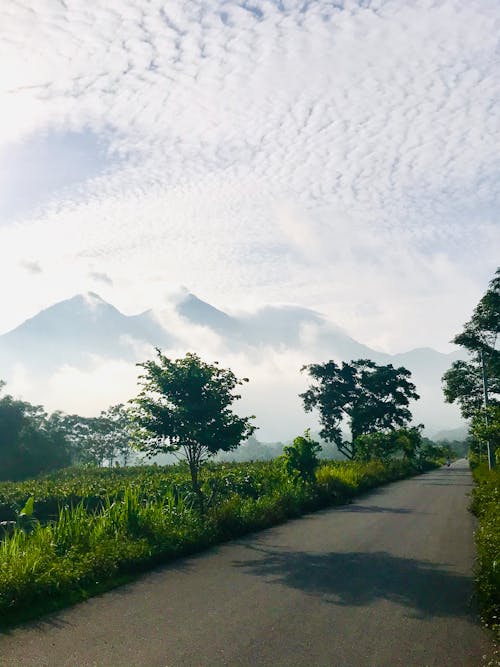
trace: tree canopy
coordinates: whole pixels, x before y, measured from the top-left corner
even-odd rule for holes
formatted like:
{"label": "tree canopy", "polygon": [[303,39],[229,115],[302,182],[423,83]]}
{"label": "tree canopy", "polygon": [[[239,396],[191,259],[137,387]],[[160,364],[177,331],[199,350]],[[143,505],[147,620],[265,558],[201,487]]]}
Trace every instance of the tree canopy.
{"label": "tree canopy", "polygon": [[97,417],[84,417],[75,414],[67,415],[61,412],[55,413],[53,417],[59,421],[60,428],[65,434],[71,449],[74,462],[86,465],[102,465],[105,461],[110,467],[115,462],[128,463],[132,451],[131,447],[132,435],[130,422],[129,409],[122,404],[118,404],[104,410]]}
{"label": "tree canopy", "polygon": [[[453,342],[467,350],[470,356],[468,361],[456,361],[443,376],[443,391],[447,402],[458,404],[464,418],[473,420],[474,432],[485,438],[491,429],[488,429],[489,409],[500,406],[500,352],[498,345],[500,330],[500,266],[489,284],[487,290],[475,308],[470,320],[466,322],[461,333],[454,337]],[[494,464],[493,450],[489,450],[489,458],[490,466]],[[480,420],[484,421],[484,429],[479,426]],[[488,442],[495,442],[488,438]]]}
{"label": "tree canopy", "polygon": [[[378,365],[367,358],[348,363],[343,361],[340,365],[331,360],[322,364],[312,364],[304,366],[301,370],[307,371],[313,380],[313,384],[301,395],[306,413],[318,408],[322,427],[319,435],[326,440],[336,444],[340,452],[351,459],[356,457],[356,441],[359,436],[381,430],[391,430],[397,427],[403,427],[413,418],[408,407],[410,400],[419,398],[414,384],[410,380],[411,372],[403,367],[396,368],[391,365]],[[351,442],[342,439],[342,424],[346,421],[351,431]]]}
{"label": "tree canopy", "polygon": [[315,471],[319,464],[319,460],[318,455],[321,450],[320,444],[312,439],[310,431],[306,430],[304,436],[299,436],[295,438],[292,445],[286,446],[284,448],[283,460],[288,474],[304,483],[312,483],[315,478]]}
{"label": "tree canopy", "polygon": [[236,387],[248,381],[245,377],[239,380],[231,370],[220,368],[217,363],[207,364],[198,355],[191,353],[182,358],[171,360],[157,349],[157,359],[138,364],[145,371],[139,378],[142,390],[134,401],[133,417],[143,433],[150,436],[142,441],[140,448],[150,456],[164,452],[179,452],[188,462],[194,491],[201,497],[201,491],[198,477],[200,466],[206,459],[219,451],[228,451],[234,449],[254,432],[255,428],[250,422],[253,417],[240,417],[231,410],[231,404],[241,396],[234,393]]}
{"label": "tree canopy", "polygon": [[[18,400],[7,394],[0,399],[0,479],[7,480],[16,480],[35,476],[40,473],[67,466],[72,461],[68,443],[54,416],[49,416],[42,407]],[[0,391],[6,383],[0,382]]]}

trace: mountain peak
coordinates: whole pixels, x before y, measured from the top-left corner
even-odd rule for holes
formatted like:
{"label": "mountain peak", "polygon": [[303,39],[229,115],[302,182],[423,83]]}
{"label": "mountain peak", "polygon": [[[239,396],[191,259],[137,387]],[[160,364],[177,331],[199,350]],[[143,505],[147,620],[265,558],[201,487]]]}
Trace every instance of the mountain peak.
{"label": "mountain peak", "polygon": [[209,327],[221,332],[226,332],[230,329],[234,328],[235,324],[230,316],[206,302],[200,299],[190,292],[187,292],[177,304],[176,309],[179,314],[193,323]]}

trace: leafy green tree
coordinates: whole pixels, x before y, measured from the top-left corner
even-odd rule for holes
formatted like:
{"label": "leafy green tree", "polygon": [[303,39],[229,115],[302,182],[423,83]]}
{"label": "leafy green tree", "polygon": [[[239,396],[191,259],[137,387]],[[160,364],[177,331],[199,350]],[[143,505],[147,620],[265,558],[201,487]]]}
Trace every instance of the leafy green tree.
{"label": "leafy green tree", "polygon": [[357,461],[368,462],[374,460],[387,461],[398,451],[398,447],[395,438],[392,437],[393,433],[380,432],[369,433],[358,436],[355,443],[356,452],[355,457]]}
{"label": "leafy green tree", "polygon": [[[40,473],[64,467],[70,464],[71,460],[68,445],[63,431],[59,429],[55,420],[47,414],[41,406],[36,406],[26,402],[14,399],[11,395],[5,395],[0,400],[0,479],[17,480],[35,476]],[[4,387],[6,383],[0,382],[0,389]]]}
{"label": "leafy green tree", "polygon": [[416,426],[408,427],[396,430],[395,433],[395,439],[399,450],[408,461],[415,461],[419,456],[422,445],[422,431],[424,427],[423,423]]}
{"label": "leafy green tree", "polygon": [[[487,428],[488,408],[500,405],[500,352],[498,345],[500,330],[500,266],[489,284],[488,289],[475,308],[471,318],[464,326],[462,332],[454,337],[453,342],[467,350],[470,356],[469,361],[455,361],[443,377],[443,389],[446,400],[451,403],[458,402],[463,418],[477,420],[481,414]],[[494,465],[494,446],[492,445],[489,456],[490,467]]]}
{"label": "leafy green tree", "polygon": [[102,411],[98,417],[84,417],[77,415],[65,415],[61,413],[54,415],[60,421],[60,427],[65,433],[72,450],[74,461],[81,464],[101,466],[106,461],[110,467],[118,459],[126,466],[132,452],[131,443],[133,438],[131,424],[130,410],[121,403]]}
{"label": "leafy green tree", "polygon": [[424,426],[420,425],[418,426],[408,427],[384,432],[380,431],[359,436],[356,440],[356,460],[364,461],[377,460],[387,461],[396,454],[401,454],[408,460],[413,461],[417,459],[422,443],[421,431]]}
{"label": "leafy green tree", "polygon": [[[382,430],[391,430],[398,426],[405,426],[411,419],[411,413],[408,407],[410,400],[419,398],[414,384],[410,381],[411,373],[403,367],[395,368],[391,365],[378,365],[366,358],[348,363],[344,362],[339,366],[333,361],[305,366],[300,370],[308,372],[315,383],[301,396],[306,413],[318,408],[322,427],[320,435],[323,439],[336,444],[340,452],[350,460],[356,457],[356,442],[359,436]],[[346,420],[351,430],[351,441],[343,441],[341,426]]]}
{"label": "leafy green tree", "polygon": [[434,442],[433,440],[424,437],[419,451],[419,459],[434,459],[445,458],[447,454],[448,450],[444,443]]}
{"label": "leafy green tree", "polygon": [[231,370],[220,368],[217,363],[207,365],[197,354],[189,353],[183,358],[172,360],[165,356],[157,348],[157,359],[138,364],[146,371],[138,378],[143,389],[132,402],[135,406],[133,417],[144,435],[151,436],[139,443],[139,447],[151,457],[160,453],[174,452],[184,456],[189,466],[193,489],[203,509],[203,496],[199,479],[200,467],[205,460],[220,451],[229,451],[237,447],[254,432],[255,428],[250,422],[251,417],[241,417],[232,412],[231,404],[241,397],[233,391],[248,379],[238,379]]}
{"label": "leafy green tree", "polygon": [[487,408],[483,408],[476,413],[472,419],[470,432],[473,438],[483,444],[489,443],[492,450],[496,455],[497,460],[500,456],[500,405],[491,405]]}
{"label": "leafy green tree", "polygon": [[298,479],[304,483],[313,482],[315,478],[315,472],[319,464],[319,460],[318,455],[321,450],[320,444],[312,439],[308,429],[303,436],[299,436],[295,438],[292,445],[284,447],[284,453],[283,457],[285,468],[290,476]]}
{"label": "leafy green tree", "polygon": [[483,405],[484,401],[484,393],[481,363],[478,358],[473,361],[468,361],[460,360],[453,362],[452,367],[446,371],[442,378],[443,384],[443,390],[446,402],[451,403],[458,402],[462,416],[466,419],[472,418]]}

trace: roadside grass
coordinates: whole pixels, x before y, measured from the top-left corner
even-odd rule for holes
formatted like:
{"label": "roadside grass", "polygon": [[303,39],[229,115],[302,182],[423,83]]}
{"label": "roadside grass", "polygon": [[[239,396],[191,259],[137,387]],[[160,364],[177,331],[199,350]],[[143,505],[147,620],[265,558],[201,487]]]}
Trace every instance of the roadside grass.
{"label": "roadside grass", "polygon": [[[38,481],[43,494],[49,482],[58,500],[58,513],[54,519],[42,514],[31,521],[28,527],[12,526],[0,542],[0,624],[6,627],[87,598],[127,581],[138,573],[177,557],[197,552],[215,544],[280,523],[304,513],[347,501],[355,495],[385,483],[417,474],[435,465],[423,462],[419,467],[401,459],[384,463],[324,462],[319,466],[314,483],[301,483],[288,477],[280,460],[243,464],[211,464],[206,469],[203,489],[207,500],[206,515],[200,516],[186,482],[186,473],[179,465],[154,471],[138,469],[135,475],[129,471],[120,477],[115,471],[97,475],[100,487],[95,491],[93,472],[82,471],[79,488],[77,472],[64,473],[60,476]],[[26,486],[17,492],[13,485],[8,490],[13,503],[25,502]],[[47,493],[40,509],[50,506],[53,517],[55,500]],[[36,494],[37,480],[28,485],[30,493]],[[86,502],[85,489],[92,490],[92,502]]]}
{"label": "roadside grass", "polygon": [[477,553],[477,559],[475,576],[481,617],[486,626],[491,628],[499,640],[500,638],[500,471],[496,469],[491,471],[483,464],[473,469],[473,474],[476,484],[473,491],[471,509],[478,519],[478,527],[475,534]]}

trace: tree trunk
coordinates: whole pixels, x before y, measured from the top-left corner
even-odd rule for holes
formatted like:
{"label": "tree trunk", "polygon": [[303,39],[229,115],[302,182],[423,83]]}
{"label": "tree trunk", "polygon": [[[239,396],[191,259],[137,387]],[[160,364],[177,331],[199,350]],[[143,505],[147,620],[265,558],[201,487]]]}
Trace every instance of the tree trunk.
{"label": "tree trunk", "polygon": [[198,474],[199,472],[199,464],[194,453],[190,447],[189,449],[188,461],[190,470],[192,486],[194,492],[197,498],[198,502],[198,507],[202,516],[205,512],[205,506],[203,493],[200,486]]}

